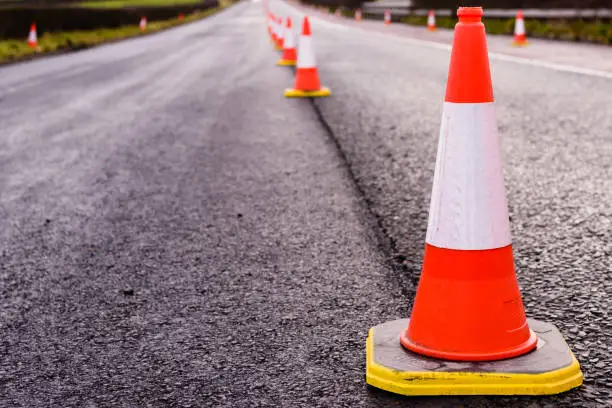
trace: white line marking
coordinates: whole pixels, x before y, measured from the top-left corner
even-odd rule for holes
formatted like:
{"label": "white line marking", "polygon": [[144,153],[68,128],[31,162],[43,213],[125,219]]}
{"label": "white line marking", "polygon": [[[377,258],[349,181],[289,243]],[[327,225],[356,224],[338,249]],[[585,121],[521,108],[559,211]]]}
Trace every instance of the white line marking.
{"label": "white line marking", "polygon": [[347,31],[349,27],[336,23],[330,22],[315,16],[310,16],[309,14],[309,19],[315,23],[323,26],[326,27],[342,31]]}
{"label": "white line marking", "polygon": [[[563,72],[593,76],[612,79],[612,72],[586,68],[563,64],[532,59],[520,57],[494,52],[489,52],[489,58],[492,60],[504,61],[550,69]],[[390,37],[402,41],[416,45],[421,46],[449,51],[452,51],[452,45],[426,40],[422,40],[411,38],[401,37],[397,35],[375,32],[360,28],[353,28],[369,35],[376,34],[382,37],[388,38]]]}
{"label": "white line marking", "polygon": [[542,67],[564,72],[600,77],[610,79],[612,79],[612,72],[596,70],[551,62],[537,60],[513,56],[505,54],[495,53],[489,53],[489,58],[496,60],[512,62],[527,65]]}
{"label": "white line marking", "polygon": [[279,2],[288,8],[293,10],[293,12],[300,16],[300,21],[304,15],[308,15],[310,21],[314,23],[325,27],[334,29],[342,31],[346,31],[350,28],[341,24],[330,22],[316,16],[311,15],[307,13],[305,13],[301,10],[285,2]]}

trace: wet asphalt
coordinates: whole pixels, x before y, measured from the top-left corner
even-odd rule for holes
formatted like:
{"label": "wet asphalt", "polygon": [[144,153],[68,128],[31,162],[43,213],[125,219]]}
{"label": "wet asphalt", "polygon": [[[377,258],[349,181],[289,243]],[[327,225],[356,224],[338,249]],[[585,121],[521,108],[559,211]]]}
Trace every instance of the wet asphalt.
{"label": "wet asphalt", "polygon": [[[331,98],[316,101],[283,99],[282,90],[292,83],[292,69],[273,66],[277,56],[267,41],[260,3],[241,3],[204,20],[158,34],[75,53],[0,67],[0,406],[5,407],[516,407],[603,407],[612,404],[610,324],[612,199],[612,117],[609,102],[612,79],[493,59],[492,67],[519,281],[528,315],[557,325],[583,367],[586,382],[580,389],[555,397],[402,398],[366,387],[364,345],[369,326],[409,316],[420,268],[449,53],[446,49],[406,41],[412,31],[393,26],[393,36],[369,24],[362,28],[320,17],[312,20],[321,80],[335,92]],[[297,9],[274,3],[276,13],[298,13]]]}

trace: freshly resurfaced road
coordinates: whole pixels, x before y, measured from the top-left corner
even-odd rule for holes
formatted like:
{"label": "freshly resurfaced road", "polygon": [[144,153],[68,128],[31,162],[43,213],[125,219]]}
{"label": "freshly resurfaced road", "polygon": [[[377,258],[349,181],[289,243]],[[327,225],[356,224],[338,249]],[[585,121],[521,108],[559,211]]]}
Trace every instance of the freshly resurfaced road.
{"label": "freshly resurfaced road", "polygon": [[[277,57],[267,41],[260,4],[242,3],[205,20],[167,32],[86,51],[0,68],[0,407],[189,407],[301,407],[502,406],[598,407],[611,403],[610,300],[612,123],[609,102],[612,79],[495,58],[492,64],[518,271],[528,315],[557,324],[584,367],[585,386],[556,398],[401,398],[365,387],[365,338],[369,326],[409,315],[420,267],[439,122],[449,55],[445,48],[408,40],[414,29],[394,26],[389,34],[370,21],[359,28],[341,19],[314,18],[315,44],[322,80],[335,94],[324,101],[284,100],[281,90],[292,83],[292,70],[273,66]],[[300,14],[296,8],[273,2],[274,12]]]}

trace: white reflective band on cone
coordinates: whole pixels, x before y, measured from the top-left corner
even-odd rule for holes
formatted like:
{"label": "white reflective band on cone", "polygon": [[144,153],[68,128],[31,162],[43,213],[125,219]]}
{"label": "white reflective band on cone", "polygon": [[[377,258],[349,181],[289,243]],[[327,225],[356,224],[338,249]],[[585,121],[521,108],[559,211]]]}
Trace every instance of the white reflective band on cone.
{"label": "white reflective band on cone", "polygon": [[30,31],[28,38],[28,41],[31,42],[36,42],[37,40],[37,35],[36,31]]}
{"label": "white reflective band on cone", "polygon": [[286,27],[285,30],[283,48],[286,49],[290,49],[295,48],[295,38],[293,34],[292,28]]}
{"label": "white reflective band on cone", "polygon": [[427,25],[431,26],[435,25],[435,16],[432,14],[431,13],[428,17]]}
{"label": "white reflective band on cone", "polygon": [[523,19],[521,18],[522,19],[517,19],[515,25],[515,34],[518,35],[524,35],[525,33],[525,24]]}
{"label": "white reflective band on cone", "polygon": [[313,51],[312,36],[305,36],[301,35],[299,39],[298,49],[297,68],[312,68],[316,67],[316,63],[315,58]]}
{"label": "white reflective band on cone", "polygon": [[476,250],[500,248],[511,244],[511,237],[501,160],[500,145],[493,103],[455,103],[445,102],[444,107],[439,141],[426,240],[428,244],[441,248],[464,250]]}
{"label": "white reflective band on cone", "polygon": [[279,39],[284,39],[284,27],[281,22],[280,24],[277,25],[278,30],[277,35]]}

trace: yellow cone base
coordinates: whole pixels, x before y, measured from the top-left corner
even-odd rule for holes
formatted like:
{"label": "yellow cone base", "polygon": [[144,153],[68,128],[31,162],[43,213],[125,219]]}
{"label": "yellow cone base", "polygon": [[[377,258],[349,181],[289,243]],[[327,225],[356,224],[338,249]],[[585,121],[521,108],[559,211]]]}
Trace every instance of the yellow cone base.
{"label": "yellow cone base", "polygon": [[281,66],[295,66],[297,61],[287,60],[283,59],[279,59],[276,63],[276,65]]}
{"label": "yellow cone base", "polygon": [[312,97],[325,97],[331,95],[331,90],[325,87],[321,87],[319,90],[313,91],[305,91],[294,89],[285,89],[284,93],[285,97],[301,97],[305,98]]}
{"label": "yellow cone base", "polygon": [[560,332],[551,324],[528,318],[528,324],[538,337],[537,349],[522,356],[504,360],[480,362],[462,362],[439,360],[415,354],[402,347],[399,340],[400,334],[408,325],[409,319],[402,319],[381,324],[370,329],[366,345],[366,382],[370,385],[397,394],[412,396],[439,395],[545,395],[561,393],[581,385],[583,378],[578,362],[566,344]]}

